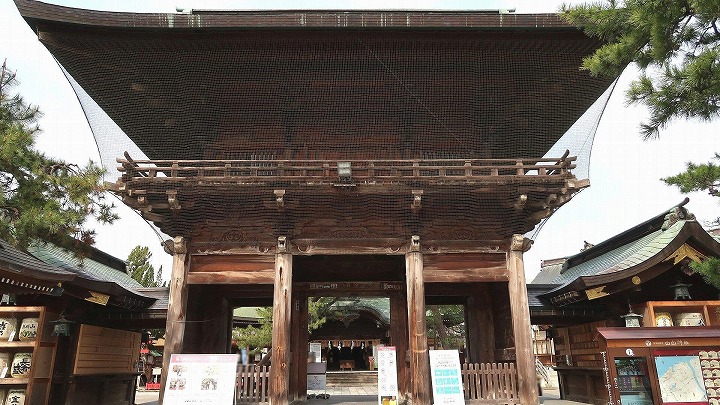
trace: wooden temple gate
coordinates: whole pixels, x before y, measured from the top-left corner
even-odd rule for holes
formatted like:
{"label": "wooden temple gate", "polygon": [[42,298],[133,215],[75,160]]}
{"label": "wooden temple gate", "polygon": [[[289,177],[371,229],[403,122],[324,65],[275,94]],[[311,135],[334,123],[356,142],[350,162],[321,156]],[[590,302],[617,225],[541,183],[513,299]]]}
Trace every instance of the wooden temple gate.
{"label": "wooden temple gate", "polygon": [[[522,252],[529,247],[529,241],[518,234],[505,250],[468,252],[431,252],[424,250],[418,238],[413,238],[402,247],[369,248],[337,248],[314,248],[314,254],[308,254],[308,247],[289,244],[286,238],[279,238],[276,247],[263,254],[208,255],[203,253],[188,255],[185,240],[177,237],[174,249],[175,255],[165,348],[174,352],[216,353],[228,351],[232,307],[236,305],[273,305],[273,325],[272,362],[266,387],[244,388],[259,401],[267,388],[270,403],[289,403],[306,397],[307,314],[308,296],[368,296],[389,298],[391,315],[390,344],[398,348],[398,383],[401,400],[419,404],[431,403],[430,371],[425,323],[425,303],[461,303],[465,305],[468,331],[468,363],[514,362],[512,374],[506,367],[489,365],[481,372],[470,369],[464,372],[468,399],[502,401],[506,403],[533,403],[537,397],[522,257]],[[360,272],[379,265],[378,270]],[[376,278],[386,281],[359,281]],[[346,270],[327,270],[333,267]]]}
{"label": "wooden temple gate", "polygon": [[[519,15],[481,11],[259,11],[205,10],[160,14],[117,13],[75,9],[28,0],[14,0],[20,12],[65,71],[85,107],[99,110],[119,127],[120,138],[104,137],[106,163],[123,154],[119,145],[132,144],[132,154],[118,160],[121,177],[108,188],[173,239],[164,244],[173,257],[163,374],[173,353],[228,353],[233,306],[273,306],[272,364],[269,379],[270,402],[279,405],[305,398],[306,298],[327,287],[336,293],[377,294],[391,298],[391,344],[399,348],[398,376],[402,398],[419,405],[431,403],[425,304],[465,304],[469,363],[514,362],[517,372],[518,402],[526,405],[538,403],[522,255],[531,245],[523,236],[590,183],[571,174],[576,158],[568,155],[544,157],[608,88],[612,79],[591,77],[577,66],[601,44],[553,14]],[[102,123],[96,131],[114,130]]]}

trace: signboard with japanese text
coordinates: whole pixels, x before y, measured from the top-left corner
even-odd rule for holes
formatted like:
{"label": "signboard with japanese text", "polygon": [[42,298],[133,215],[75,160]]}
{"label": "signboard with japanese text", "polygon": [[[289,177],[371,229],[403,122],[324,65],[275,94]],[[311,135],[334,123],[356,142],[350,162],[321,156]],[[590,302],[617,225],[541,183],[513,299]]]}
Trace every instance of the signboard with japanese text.
{"label": "signboard with japanese text", "polygon": [[377,346],[378,356],[377,362],[378,370],[378,403],[381,405],[396,405],[398,396],[397,375],[397,362],[396,347],[392,346]]}
{"label": "signboard with japanese text", "polygon": [[165,403],[172,404],[234,404],[235,394],[236,371],[239,358],[239,354],[172,354],[171,356],[164,396]]}
{"label": "signboard with japanese text", "polygon": [[459,352],[456,350],[429,350],[430,359],[431,377],[433,392],[434,404],[465,404],[460,367]]}

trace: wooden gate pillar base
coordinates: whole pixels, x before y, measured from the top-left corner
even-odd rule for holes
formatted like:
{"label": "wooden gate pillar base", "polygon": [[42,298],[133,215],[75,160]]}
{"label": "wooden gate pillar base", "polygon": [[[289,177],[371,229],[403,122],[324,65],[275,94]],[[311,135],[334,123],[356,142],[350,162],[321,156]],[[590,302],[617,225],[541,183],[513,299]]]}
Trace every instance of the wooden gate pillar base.
{"label": "wooden gate pillar base", "polygon": [[530,248],[532,241],[517,234],[512,239],[507,264],[509,272],[508,288],[512,318],[513,332],[515,343],[516,360],[518,377],[518,388],[521,404],[534,405],[539,403],[537,383],[531,333],[531,327],[523,258],[523,253]]}
{"label": "wooden gate pillar base", "polygon": [[167,315],[165,341],[163,356],[163,362],[161,374],[161,386],[159,394],[159,405],[163,405],[163,400],[171,354],[178,353],[182,353],[185,329],[188,289],[187,280],[188,268],[187,241],[182,237],[175,237],[173,241],[173,261]]}
{"label": "wooden gate pillar base", "polygon": [[[409,250],[406,254],[406,273],[408,308],[408,324],[410,357],[410,369],[411,399],[413,404],[431,404],[430,389],[430,375],[429,356],[427,344],[424,283],[423,274],[423,257],[420,251],[420,241],[418,236],[412,236]],[[403,353],[398,353],[400,362],[403,357]]]}
{"label": "wooden gate pillar base", "polygon": [[285,237],[279,237],[278,241],[275,265],[273,308],[272,352],[270,372],[270,404],[275,405],[285,405],[289,403],[290,358],[291,330],[292,290],[292,255],[289,249],[288,242]]}

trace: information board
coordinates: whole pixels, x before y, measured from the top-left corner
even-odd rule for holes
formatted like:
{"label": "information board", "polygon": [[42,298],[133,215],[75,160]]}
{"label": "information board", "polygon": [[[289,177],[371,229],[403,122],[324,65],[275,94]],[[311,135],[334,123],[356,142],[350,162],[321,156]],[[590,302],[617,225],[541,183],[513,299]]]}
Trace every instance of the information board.
{"label": "information board", "polygon": [[237,366],[239,359],[239,354],[172,354],[170,362],[164,394],[164,402],[170,404],[221,404],[225,405],[234,403]]}
{"label": "information board", "polygon": [[378,403],[381,405],[396,405],[398,396],[397,377],[397,364],[396,347],[392,346],[377,346],[378,354],[377,364],[378,368]]}
{"label": "information board", "polygon": [[433,392],[434,404],[465,404],[460,367],[459,352],[456,350],[429,350]]}
{"label": "information board", "polygon": [[322,348],[321,343],[316,343],[312,342],[314,343],[309,343],[309,353],[311,353],[312,362],[319,363],[322,361]]}

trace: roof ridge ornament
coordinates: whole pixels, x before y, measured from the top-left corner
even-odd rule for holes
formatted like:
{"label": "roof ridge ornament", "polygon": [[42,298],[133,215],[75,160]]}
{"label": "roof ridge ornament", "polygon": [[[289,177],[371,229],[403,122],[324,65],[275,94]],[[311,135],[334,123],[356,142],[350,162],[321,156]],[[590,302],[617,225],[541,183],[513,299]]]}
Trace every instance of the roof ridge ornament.
{"label": "roof ridge ornament", "polygon": [[693,221],[696,219],[695,215],[688,211],[684,206],[688,201],[689,203],[689,198],[685,198],[685,200],[680,204],[670,209],[664,218],[664,221],[660,230],[664,231],[668,229],[677,222],[682,220],[687,221]]}

